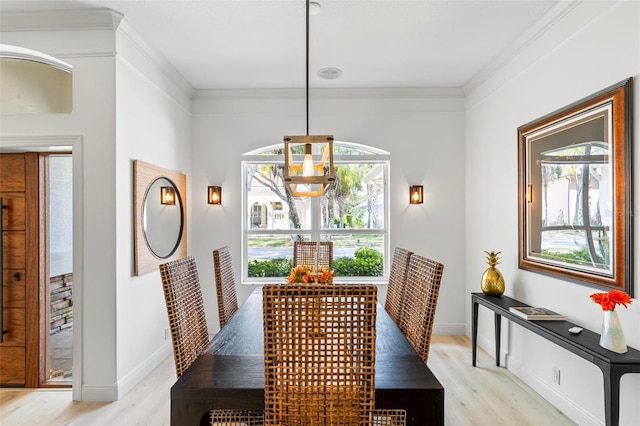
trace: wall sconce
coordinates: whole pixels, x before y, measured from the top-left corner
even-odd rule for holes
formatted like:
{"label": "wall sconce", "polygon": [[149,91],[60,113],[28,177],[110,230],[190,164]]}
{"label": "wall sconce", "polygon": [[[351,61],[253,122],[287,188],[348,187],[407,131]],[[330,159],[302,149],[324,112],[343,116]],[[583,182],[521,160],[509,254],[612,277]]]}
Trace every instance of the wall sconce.
{"label": "wall sconce", "polygon": [[219,186],[209,186],[208,189],[208,204],[219,205],[221,204],[221,187]]}
{"label": "wall sconce", "polygon": [[413,185],[411,186],[410,187],[410,204],[422,204],[423,202],[423,186],[421,185]]}
{"label": "wall sconce", "polygon": [[175,205],[176,201],[176,196],[175,189],[172,187],[163,186],[160,188],[161,196],[161,200],[160,200],[162,205]]}

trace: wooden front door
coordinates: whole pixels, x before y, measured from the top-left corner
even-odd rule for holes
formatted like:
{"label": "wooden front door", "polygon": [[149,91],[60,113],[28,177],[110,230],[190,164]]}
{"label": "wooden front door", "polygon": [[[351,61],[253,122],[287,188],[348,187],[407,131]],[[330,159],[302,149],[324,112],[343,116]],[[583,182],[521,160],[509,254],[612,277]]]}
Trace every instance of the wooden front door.
{"label": "wooden front door", "polygon": [[0,386],[25,387],[38,387],[40,362],[39,345],[39,282],[40,278],[39,251],[40,232],[39,227],[39,156],[35,153],[23,154],[0,154],[0,197],[2,201],[2,317],[2,343],[0,343]]}

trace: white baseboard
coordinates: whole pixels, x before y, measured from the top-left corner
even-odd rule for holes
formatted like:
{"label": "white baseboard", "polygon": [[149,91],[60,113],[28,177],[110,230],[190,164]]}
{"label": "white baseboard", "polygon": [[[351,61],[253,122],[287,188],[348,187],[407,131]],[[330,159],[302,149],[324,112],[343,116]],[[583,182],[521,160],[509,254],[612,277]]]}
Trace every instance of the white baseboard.
{"label": "white baseboard", "polygon": [[82,386],[82,390],[81,401],[88,401],[111,402],[116,401],[118,397],[118,392],[117,387],[115,384],[111,386],[85,385]]}
{"label": "white baseboard", "polygon": [[465,328],[464,324],[439,324],[434,324],[432,333],[440,335],[465,335]]}
{"label": "white baseboard", "polygon": [[[581,425],[585,425],[601,426],[601,422],[564,394],[527,368],[518,362],[514,356],[506,354],[502,349],[506,349],[505,345],[501,345],[500,366],[506,366],[507,369],[560,411],[576,423]],[[477,335],[477,346],[481,348],[491,355],[495,355],[495,341],[493,336],[489,337]],[[467,337],[471,338],[471,327],[465,327]]]}
{"label": "white baseboard", "polygon": [[213,322],[207,322],[207,325],[210,338],[211,336],[215,336],[220,330],[220,323],[217,321]]}
{"label": "white baseboard", "polygon": [[144,361],[118,382],[118,398],[126,394],[149,374],[172,353],[172,349],[170,341],[168,341]]}
{"label": "white baseboard", "polygon": [[82,385],[82,401],[107,401],[111,402],[116,401],[127,393],[139,383],[172,353],[171,343],[168,342],[163,345],[143,362],[123,378],[115,384],[107,386],[103,385],[96,386],[92,385]]}
{"label": "white baseboard", "polygon": [[512,356],[508,354],[506,364],[509,371],[510,371],[534,390],[540,395],[573,421],[580,425],[587,425],[600,426],[601,422],[566,395],[559,391],[557,387],[553,387],[548,383],[521,364]]}

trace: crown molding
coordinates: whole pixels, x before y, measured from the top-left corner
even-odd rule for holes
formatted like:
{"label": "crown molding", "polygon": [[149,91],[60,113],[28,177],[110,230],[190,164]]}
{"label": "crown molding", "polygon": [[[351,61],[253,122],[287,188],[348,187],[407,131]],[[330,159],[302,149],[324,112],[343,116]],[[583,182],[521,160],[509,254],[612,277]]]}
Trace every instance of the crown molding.
{"label": "crown molding", "polygon": [[477,88],[487,81],[515,58],[518,54],[544,35],[547,31],[555,25],[565,16],[581,3],[583,0],[575,1],[560,1],[550,8],[540,20],[495,57],[478,73],[464,85],[464,91],[467,95],[472,92]]}
{"label": "crown molding", "polygon": [[[120,43],[109,41],[107,45],[99,44],[91,44],[88,49],[84,44],[80,50],[61,49],[61,45],[68,46],[65,42],[56,47],[63,50],[52,53],[57,57],[66,59],[81,58],[112,57],[124,53],[132,64],[148,75],[154,75],[154,70],[146,64],[153,64],[167,80],[172,82],[189,98],[194,90],[186,81],[164,57],[150,46],[127,22],[123,14],[108,8],[94,8],[92,9],[72,9],[39,11],[21,11],[3,12],[0,16],[0,31],[7,32],[48,31],[111,31],[122,36],[135,51],[137,55],[126,55],[132,51]],[[116,40],[112,37],[108,40]],[[156,83],[160,80],[155,78]]]}
{"label": "crown molding", "polygon": [[51,31],[74,30],[116,30],[119,26],[123,18],[123,15],[113,10],[105,8],[97,8],[93,9],[77,9],[65,10],[11,11],[3,12],[0,16],[0,32],[23,31]]}
{"label": "crown molding", "polygon": [[[424,98],[463,99],[465,95],[463,89],[459,87],[415,87],[413,88],[355,88],[333,89],[309,89],[310,94],[315,98],[396,98],[417,99]],[[193,99],[254,99],[283,98],[299,98],[305,96],[305,89],[209,89],[205,90],[194,90]]]}
{"label": "crown molding", "polygon": [[[139,58],[150,64],[166,78],[178,87],[186,96],[191,97],[194,91],[193,87],[186,80],[161,53],[156,50],[151,46],[129,25],[125,19],[120,26],[118,31],[137,52]],[[148,68],[139,60],[134,60],[133,56],[125,55],[124,48],[121,43],[118,43],[118,54],[128,56],[127,59],[139,69],[146,69],[145,75],[150,75],[154,72]]]}

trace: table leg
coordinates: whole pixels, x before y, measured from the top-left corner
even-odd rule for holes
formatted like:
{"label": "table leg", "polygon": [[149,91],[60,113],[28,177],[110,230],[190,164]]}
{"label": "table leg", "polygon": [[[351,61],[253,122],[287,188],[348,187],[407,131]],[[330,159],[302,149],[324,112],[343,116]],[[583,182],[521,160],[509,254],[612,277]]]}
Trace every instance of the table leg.
{"label": "table leg", "polygon": [[596,363],[603,373],[604,391],[605,419],[606,426],[618,426],[619,422],[619,400],[620,380],[621,376],[627,372],[629,372],[627,368],[618,366],[613,366],[607,363]]}
{"label": "table leg", "polygon": [[197,400],[191,401],[186,401],[182,400],[178,401],[171,401],[171,418],[170,425],[199,425],[204,421],[203,418],[209,423],[209,417],[204,415],[209,413],[209,404],[204,401]]}
{"label": "table leg", "polygon": [[472,298],[472,366],[476,366],[477,344],[478,312],[478,303]]}
{"label": "table leg", "polygon": [[500,354],[501,332],[501,315],[496,312],[494,317],[495,337],[495,350],[496,366],[500,367]]}
{"label": "table leg", "polygon": [[444,426],[445,422],[444,409],[444,391],[441,398],[430,399],[428,403],[423,402],[416,404],[410,404],[410,406],[405,406],[407,413],[407,426],[423,426],[427,425],[432,426]]}
{"label": "table leg", "polygon": [[401,391],[389,389],[376,389],[375,406],[376,409],[402,409],[406,410],[406,426],[444,426],[445,422],[445,392],[443,388],[437,389],[414,389],[408,388]]}

